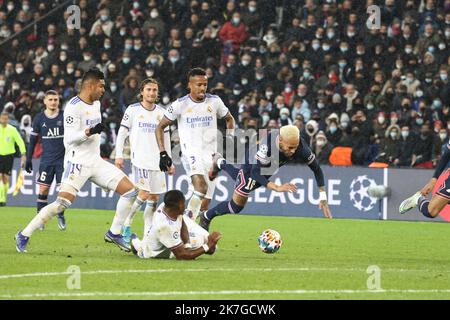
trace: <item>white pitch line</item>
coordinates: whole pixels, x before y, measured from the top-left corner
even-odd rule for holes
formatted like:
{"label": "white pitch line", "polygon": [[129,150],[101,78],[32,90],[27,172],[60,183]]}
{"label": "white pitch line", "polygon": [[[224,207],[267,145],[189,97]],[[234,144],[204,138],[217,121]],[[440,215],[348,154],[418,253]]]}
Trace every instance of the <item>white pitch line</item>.
{"label": "white pitch line", "polygon": [[[103,270],[81,271],[81,275],[109,274],[132,273],[180,273],[185,272],[189,273],[196,272],[324,272],[322,271],[331,272],[366,272],[367,269],[359,268],[314,268],[301,267],[297,268],[242,268],[238,269],[234,268],[223,268],[193,269],[195,268],[187,269],[148,269],[114,270]],[[44,272],[32,273],[18,274],[0,275],[0,280],[19,278],[36,277],[67,276],[74,274],[71,272],[63,271],[65,272]],[[403,269],[381,269],[382,272],[392,272],[396,273],[411,272],[431,272],[448,273],[450,270],[435,270]]]}
{"label": "white pitch line", "polygon": [[365,290],[353,290],[349,289],[333,290],[303,290],[232,290],[210,291],[178,291],[156,292],[74,292],[39,293],[31,294],[20,294],[16,295],[8,294],[4,294],[0,295],[0,298],[10,299],[17,298],[37,298],[60,297],[101,297],[147,296],[171,296],[214,295],[234,295],[257,294],[292,294],[296,295],[315,294],[365,294],[408,293],[450,293],[450,289],[409,289]]}

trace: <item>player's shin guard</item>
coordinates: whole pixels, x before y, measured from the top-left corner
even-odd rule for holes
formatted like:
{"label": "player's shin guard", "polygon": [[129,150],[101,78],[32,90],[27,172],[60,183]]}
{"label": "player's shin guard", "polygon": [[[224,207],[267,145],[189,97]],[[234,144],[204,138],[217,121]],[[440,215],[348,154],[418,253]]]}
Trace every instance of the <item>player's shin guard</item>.
{"label": "player's shin guard", "polygon": [[419,210],[425,217],[430,218],[435,218],[430,214],[429,209],[429,203],[431,202],[424,197],[420,197],[418,203]]}
{"label": "player's shin guard", "polygon": [[134,188],[129,191],[125,193],[120,197],[116,207],[116,213],[111,226],[110,230],[115,236],[121,233],[124,223],[130,212],[132,204],[133,204],[134,200],[138,193],[137,189]]}
{"label": "player's shin guard", "polygon": [[145,201],[138,197],[137,195],[136,199],[131,206],[131,208],[129,214],[126,219],[124,223],[124,226],[131,226],[133,222],[134,217],[136,213],[140,208]]}
{"label": "player's shin guard", "polygon": [[192,217],[190,217],[194,222],[197,217],[200,210],[201,204],[202,201],[205,196],[206,195],[196,191],[195,190],[188,204],[187,209],[188,212],[192,213]]}
{"label": "player's shin guard", "polygon": [[146,207],[144,213],[144,235],[146,234],[152,225],[152,223],[153,217],[157,207],[157,202],[155,201],[147,201],[146,203]]}
{"label": "player's shin guard", "polygon": [[228,202],[222,202],[215,207],[209,210],[204,214],[205,218],[211,221],[211,220],[217,216],[219,216],[231,213],[237,214],[237,213],[241,212],[244,207],[238,205],[232,200]]}
{"label": "player's shin guard", "polygon": [[44,195],[40,194],[38,195],[37,204],[37,212],[38,214],[41,210],[43,208],[48,205],[48,195]]}
{"label": "player's shin guard", "polygon": [[72,203],[64,198],[58,197],[55,201],[41,209],[39,213],[35,216],[25,229],[21,232],[23,236],[31,237],[34,231],[38,229],[41,225],[45,225],[48,221],[59,213],[63,211],[68,208]]}

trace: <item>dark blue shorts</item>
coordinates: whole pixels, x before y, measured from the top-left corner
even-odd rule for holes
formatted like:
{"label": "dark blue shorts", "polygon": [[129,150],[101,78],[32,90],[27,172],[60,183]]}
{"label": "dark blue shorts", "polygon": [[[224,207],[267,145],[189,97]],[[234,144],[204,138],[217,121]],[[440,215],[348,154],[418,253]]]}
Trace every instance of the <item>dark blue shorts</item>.
{"label": "dark blue shorts", "polygon": [[255,190],[261,186],[257,181],[253,179],[241,169],[238,174],[237,177],[234,191],[238,194],[245,197],[248,197],[250,193],[251,192]]}
{"label": "dark blue shorts", "polygon": [[37,184],[46,186],[50,187],[54,179],[55,177],[56,179],[56,183],[60,185],[64,169],[63,164],[57,165],[51,164],[53,165],[41,164],[39,170],[39,175],[36,182]]}

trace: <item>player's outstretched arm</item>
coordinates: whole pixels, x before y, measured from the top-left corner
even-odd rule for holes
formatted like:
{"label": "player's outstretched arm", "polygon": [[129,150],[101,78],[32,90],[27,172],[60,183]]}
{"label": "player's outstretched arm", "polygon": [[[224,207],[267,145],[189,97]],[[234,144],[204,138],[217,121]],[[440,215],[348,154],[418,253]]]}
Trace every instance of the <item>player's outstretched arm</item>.
{"label": "player's outstretched arm", "polygon": [[191,249],[185,248],[184,244],[172,249],[172,252],[178,260],[192,260],[203,254],[208,253],[214,253],[217,243],[221,237],[221,234],[218,232],[212,232],[208,237],[208,243],[200,247],[195,249]]}
{"label": "player's outstretched arm", "polygon": [[332,219],[332,215],[327,202],[327,197],[325,189],[325,187],[320,187],[319,190],[319,209],[321,209],[322,210],[325,217],[331,219]]}
{"label": "player's outstretched arm", "polygon": [[270,182],[265,186],[269,189],[273,190],[277,192],[288,192],[292,193],[297,191],[297,187],[293,184],[289,183],[281,184],[283,185],[278,185],[272,182]]}

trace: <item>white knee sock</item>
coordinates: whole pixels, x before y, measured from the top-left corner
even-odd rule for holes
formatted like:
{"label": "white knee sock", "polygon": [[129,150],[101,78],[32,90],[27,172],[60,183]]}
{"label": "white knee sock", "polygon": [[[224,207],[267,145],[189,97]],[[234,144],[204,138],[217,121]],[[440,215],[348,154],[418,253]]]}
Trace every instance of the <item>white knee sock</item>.
{"label": "white knee sock", "polygon": [[65,199],[57,198],[57,200],[48,205],[41,209],[39,213],[34,217],[25,229],[21,232],[24,236],[31,237],[34,231],[38,229],[41,225],[45,225],[48,221],[61,212],[68,208],[71,204],[71,202]]}
{"label": "white knee sock", "polygon": [[117,235],[121,233],[123,225],[131,210],[132,205],[134,201],[134,197],[136,196],[138,191],[136,189],[132,189],[120,197],[116,207],[116,213],[113,220],[110,230],[113,234]]}
{"label": "white knee sock", "polygon": [[201,207],[201,203],[205,195],[199,192],[195,191],[194,192],[192,196],[189,201],[187,208],[188,212],[191,211],[192,213],[192,220],[194,220],[195,221],[199,213],[200,207]]}
{"label": "white knee sock", "polygon": [[148,231],[152,225],[152,222],[157,203],[156,201],[147,201],[144,213],[144,235],[147,234]]}
{"label": "white knee sock", "polygon": [[145,201],[140,198],[138,195],[132,205],[129,213],[124,223],[124,226],[131,226],[133,222],[134,217],[136,213],[141,207],[142,205]]}

